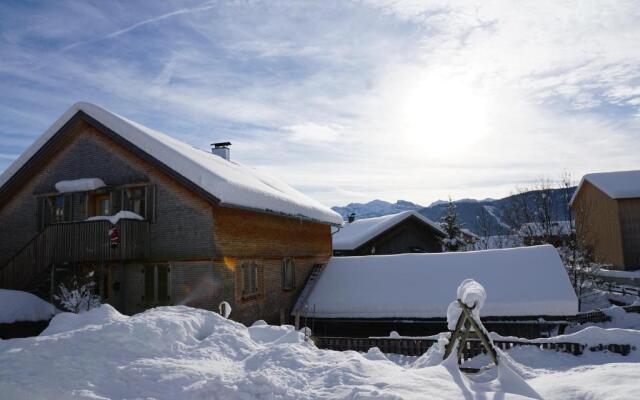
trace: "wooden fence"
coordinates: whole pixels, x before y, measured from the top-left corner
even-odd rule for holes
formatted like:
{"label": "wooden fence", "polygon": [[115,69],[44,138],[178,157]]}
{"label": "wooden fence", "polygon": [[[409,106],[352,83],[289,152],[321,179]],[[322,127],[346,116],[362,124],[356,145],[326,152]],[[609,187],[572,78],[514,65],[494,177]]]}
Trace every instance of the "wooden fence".
{"label": "wooden fence", "polygon": [[57,224],[50,225],[26,245],[10,260],[5,265],[0,267],[0,287],[4,288],[21,289],[51,264],[58,263],[67,263],[113,261],[143,259],[147,256],[149,245],[149,225],[147,221],[129,220],[120,220],[116,225],[119,236],[119,245],[112,249],[108,232],[113,225],[108,221],[100,220]]}
{"label": "wooden fence", "polygon": [[[431,339],[405,338],[361,338],[339,337],[313,337],[314,341],[319,348],[342,351],[351,350],[361,352],[367,352],[370,348],[377,347],[384,353],[392,353],[410,356],[420,356],[438,341]],[[541,349],[559,351],[581,356],[587,347],[583,344],[567,342],[551,342],[539,343],[528,341],[513,341],[497,340],[493,342],[495,346],[503,350],[508,350],[515,347],[537,347]],[[609,344],[588,347],[589,351],[608,351],[627,356],[634,348],[629,344]],[[468,360],[485,352],[484,348],[479,340],[468,340],[463,351],[463,359]]]}
{"label": "wooden fence", "polygon": [[640,288],[627,286],[623,285],[619,285],[611,282],[598,282],[595,286],[599,289],[610,293],[622,295],[640,296]]}

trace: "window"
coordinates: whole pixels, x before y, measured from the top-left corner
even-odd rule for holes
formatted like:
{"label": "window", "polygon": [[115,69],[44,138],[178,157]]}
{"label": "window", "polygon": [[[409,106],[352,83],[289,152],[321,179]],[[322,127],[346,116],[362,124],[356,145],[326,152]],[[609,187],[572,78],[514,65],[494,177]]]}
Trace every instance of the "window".
{"label": "window", "polygon": [[111,197],[109,193],[97,193],[89,196],[89,216],[107,216],[111,215]]}
{"label": "window", "polygon": [[142,273],[144,274],[143,285],[143,291],[142,302],[146,305],[168,304],[170,300],[170,267],[166,264],[151,264],[143,266]]}
{"label": "window", "polygon": [[258,295],[258,265],[254,262],[247,262],[241,265],[242,273],[242,297],[250,297]]}
{"label": "window", "polygon": [[62,195],[57,196],[53,196],[48,198],[49,205],[50,211],[50,219],[51,223],[58,223],[68,221],[70,217],[70,211],[71,201]]}
{"label": "window", "polygon": [[64,196],[54,196],[51,202],[52,222],[56,223],[58,222],[62,222],[65,220],[64,215]]}
{"label": "window", "polygon": [[295,288],[295,268],[294,263],[292,259],[284,259],[282,267],[282,285],[283,289],[288,290]]}
{"label": "window", "polygon": [[146,196],[146,189],[143,185],[142,187],[137,187],[127,188],[125,191],[125,201],[124,210],[131,211],[145,218],[146,206],[145,202]]}

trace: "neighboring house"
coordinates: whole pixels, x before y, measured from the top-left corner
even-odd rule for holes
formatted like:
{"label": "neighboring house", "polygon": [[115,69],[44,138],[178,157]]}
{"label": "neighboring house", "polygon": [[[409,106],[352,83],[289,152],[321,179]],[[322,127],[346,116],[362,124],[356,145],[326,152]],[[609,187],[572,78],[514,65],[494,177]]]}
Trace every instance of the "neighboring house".
{"label": "neighboring house", "polygon": [[461,228],[460,231],[461,234],[464,242],[465,243],[460,250],[463,251],[467,251],[474,250],[475,248],[476,243],[480,240],[480,237],[467,228]]}
{"label": "neighboring house", "polygon": [[550,245],[508,249],[430,254],[411,254],[359,257],[335,257],[308,283],[294,309],[299,324],[313,326],[314,333],[319,336],[387,336],[392,330],[407,336],[422,336],[446,331],[447,306],[455,300],[457,287],[464,279],[471,278],[483,285],[487,293],[487,300],[481,312],[481,317],[488,329],[504,335],[517,335],[527,337],[537,337],[565,324],[565,316],[578,313],[578,300],[556,249]]}
{"label": "neighboring house", "polygon": [[640,170],[588,174],[583,177],[571,200],[570,206],[575,219],[577,233],[592,249],[597,260],[619,270],[635,270],[640,268]]}
{"label": "neighboring house", "polygon": [[39,291],[44,297],[71,275],[93,274],[103,299],[125,313],[134,313],[153,306],[167,304],[186,304],[216,310],[221,301],[228,301],[233,308],[231,318],[248,324],[259,318],[278,323],[287,315],[313,267],[327,262],[331,255],[331,227],[343,224],[341,216],[278,180],[229,159],[229,143],[218,144],[211,154],[88,103],[76,103],[59,119],[0,176],[0,287]]}
{"label": "neighboring house", "polygon": [[552,221],[547,223],[533,222],[523,224],[518,231],[519,236],[522,238],[523,242],[527,246],[546,243],[554,245],[556,247],[561,247],[567,245],[573,232],[570,221]]}
{"label": "neighboring house", "polygon": [[335,256],[366,255],[376,254],[378,255],[408,253],[441,252],[441,239],[447,235],[438,225],[416,211],[406,211],[400,213],[365,219],[356,219],[352,217],[338,231],[333,234],[333,252]]}

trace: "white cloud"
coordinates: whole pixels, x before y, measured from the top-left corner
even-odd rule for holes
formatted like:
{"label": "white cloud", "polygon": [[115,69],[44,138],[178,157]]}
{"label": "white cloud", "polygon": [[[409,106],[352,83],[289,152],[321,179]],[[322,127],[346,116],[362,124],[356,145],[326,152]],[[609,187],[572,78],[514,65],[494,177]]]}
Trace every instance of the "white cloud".
{"label": "white cloud", "polygon": [[[84,98],[205,148],[213,139],[231,139],[235,159],[268,169],[329,204],[378,197],[394,201],[399,198],[425,203],[444,197],[500,197],[516,184],[543,176],[556,177],[565,169],[576,175],[597,170],[638,168],[640,113],[640,52],[636,51],[640,30],[640,8],[636,1],[562,2],[461,2],[394,1],[390,2],[321,4],[273,3],[160,4],[124,7],[69,2],[28,15],[4,6],[0,11],[15,21],[0,31],[0,105],[0,141],[10,141],[1,133],[43,131],[70,103]],[[8,152],[22,150],[19,144]]]}

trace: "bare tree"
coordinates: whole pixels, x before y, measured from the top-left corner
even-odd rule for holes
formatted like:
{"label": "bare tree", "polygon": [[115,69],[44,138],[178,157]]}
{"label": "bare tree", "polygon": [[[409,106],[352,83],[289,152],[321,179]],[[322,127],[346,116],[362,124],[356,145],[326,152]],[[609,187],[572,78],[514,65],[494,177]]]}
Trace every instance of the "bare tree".
{"label": "bare tree", "polygon": [[599,279],[599,271],[603,265],[596,262],[594,251],[595,243],[587,238],[592,238],[591,234],[595,228],[587,217],[593,208],[590,203],[583,203],[579,205],[570,206],[571,197],[569,194],[574,185],[569,174],[565,174],[562,179],[562,186],[566,194],[563,198],[566,202],[567,215],[569,219],[569,223],[571,230],[568,241],[559,250],[562,260],[578,298],[579,309],[582,306],[584,298],[590,294],[596,287],[596,284]]}
{"label": "bare tree", "polygon": [[477,225],[480,238],[476,243],[475,248],[478,249],[487,249],[491,248],[491,244],[492,238],[496,234],[495,229],[495,225],[491,215],[484,207],[482,207],[479,214],[476,218],[477,218]]}
{"label": "bare tree", "polygon": [[522,241],[527,245],[532,245],[548,243],[552,243],[552,239],[557,233],[558,205],[553,203],[555,198],[553,195],[554,187],[553,183],[547,179],[541,179],[536,183],[529,187],[523,186],[517,187],[514,194],[512,194],[512,200],[505,210],[505,220],[512,227],[513,233],[522,237]]}

